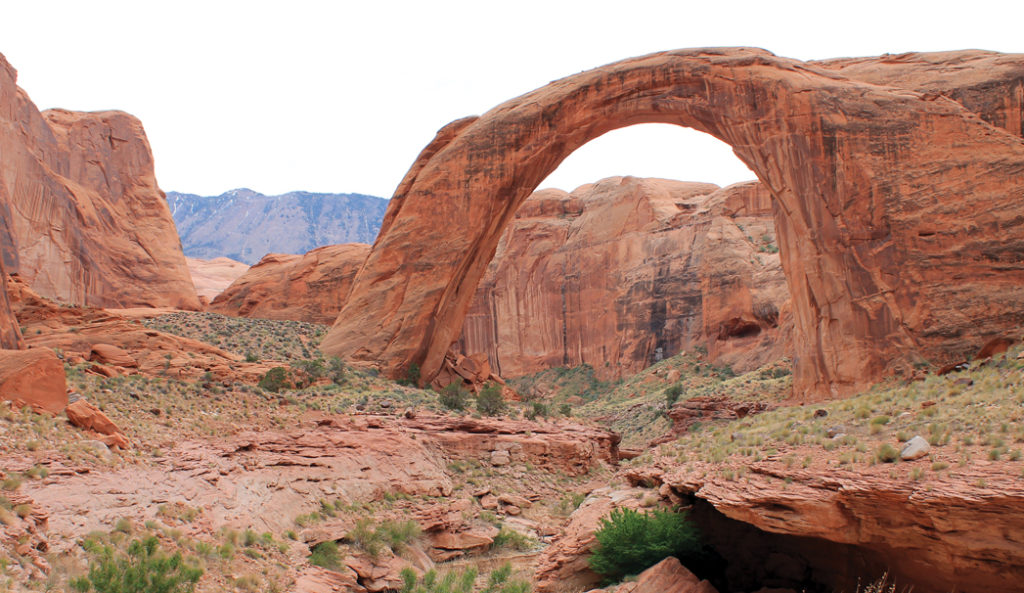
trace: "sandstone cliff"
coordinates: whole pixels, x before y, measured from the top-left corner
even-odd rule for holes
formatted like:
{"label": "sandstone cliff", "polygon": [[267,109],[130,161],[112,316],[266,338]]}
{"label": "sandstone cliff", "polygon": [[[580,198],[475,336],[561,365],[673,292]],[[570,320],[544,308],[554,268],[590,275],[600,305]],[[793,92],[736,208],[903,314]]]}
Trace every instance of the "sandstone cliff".
{"label": "sandstone cliff", "polygon": [[[322,349],[399,377],[412,363],[420,366],[427,381],[440,369],[451,344],[457,340],[474,295],[506,227],[530,192],[573,150],[612,129],[647,121],[689,126],[727,142],[770,191],[795,316],[794,390],[807,399],[835,397],[861,389],[888,374],[909,373],[920,364],[941,365],[974,352],[994,336],[1017,331],[1024,321],[1024,264],[1021,260],[1024,146],[1020,136],[990,123],[949,94],[873,84],[845,74],[842,67],[802,62],[747,48],[712,48],[664,52],[622,61],[568,77],[499,105],[480,117],[459,120],[443,128],[415,162],[392,198],[380,235]],[[908,68],[939,69],[946,78],[972,81],[970,88],[991,96],[980,104],[998,106],[1010,128],[1018,100],[1010,98],[1024,55],[991,58],[1009,66],[989,70],[984,61],[939,56]],[[471,221],[461,225],[439,224],[452,219]]]}
{"label": "sandstone cliff", "polygon": [[129,114],[113,111],[90,113],[51,110],[41,113],[16,83],[16,70],[0,55],[0,211],[0,247],[7,272],[17,273],[42,295],[65,302],[105,307],[168,306],[192,309],[200,308],[169,210],[154,177],[153,158],[141,123]]}
{"label": "sandstone cliff", "polygon": [[304,321],[325,324],[333,323],[350,288],[354,277],[370,249],[368,244],[344,244],[317,248],[303,255],[269,254],[236,280],[210,303],[208,310],[227,315],[271,319]]}
{"label": "sandstone cliff", "polygon": [[696,348],[706,348],[713,359],[744,371],[785,355],[793,329],[784,320],[780,329],[780,312],[788,309],[788,291],[776,247],[770,195],[757,181],[721,188],[711,184],[627,177],[614,177],[580,187],[571,193],[553,189],[536,192],[522,204],[503,236],[466,317],[460,345],[464,353],[486,352],[492,369],[502,376],[514,377],[554,367],[590,364],[601,379],[613,379],[639,371],[663,358]]}

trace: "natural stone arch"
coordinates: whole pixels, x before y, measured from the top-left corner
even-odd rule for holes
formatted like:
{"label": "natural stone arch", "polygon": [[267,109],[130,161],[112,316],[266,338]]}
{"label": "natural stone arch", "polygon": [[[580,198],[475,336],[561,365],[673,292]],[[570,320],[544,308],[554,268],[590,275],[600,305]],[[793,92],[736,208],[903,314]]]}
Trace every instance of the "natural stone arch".
{"label": "natural stone arch", "polygon": [[609,130],[640,123],[670,123],[702,130],[727,143],[773,194],[784,264],[793,297],[796,327],[795,390],[800,394],[837,395],[862,386],[883,374],[926,360],[941,362],[975,348],[992,335],[1024,322],[1024,216],[1024,142],[946,98],[859,82],[832,71],[753,48],[678,50],[629,59],[563,79],[504,103],[483,115],[448,124],[423,151],[395,193],[376,242],[339,317],[322,345],[324,352],[375,365],[395,376],[415,362],[429,381],[458,334],[475,289],[503,231],[522,201],[572,151]]}

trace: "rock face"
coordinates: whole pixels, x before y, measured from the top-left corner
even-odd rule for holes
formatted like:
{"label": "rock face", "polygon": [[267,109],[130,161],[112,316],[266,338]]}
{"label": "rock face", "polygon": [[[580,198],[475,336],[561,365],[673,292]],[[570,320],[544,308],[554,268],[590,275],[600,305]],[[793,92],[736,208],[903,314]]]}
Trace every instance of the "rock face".
{"label": "rock face", "polygon": [[645,570],[640,574],[635,582],[625,583],[615,588],[615,593],[719,593],[707,580],[701,580],[680,563],[678,559],[669,556],[657,564]]}
{"label": "rock face", "polygon": [[249,269],[250,265],[224,257],[220,257],[208,260],[187,257],[186,259],[191,277],[197,293],[200,298],[204,298],[208,301],[213,299],[222,292]]}
{"label": "rock face", "polygon": [[322,247],[301,255],[269,254],[236,280],[210,303],[208,310],[226,315],[284,320],[295,320],[332,325],[340,309],[339,295],[347,295],[355,276],[370,250],[370,246],[356,243]]}
{"label": "rock face", "polygon": [[196,309],[200,308],[166,201],[155,180],[152,154],[140,121],[129,115],[114,111],[90,113],[51,110],[41,113],[16,84],[16,71],[0,56],[0,214],[0,247],[7,273],[19,273],[39,294],[65,302],[107,307],[162,306]]}
{"label": "rock face", "polygon": [[37,410],[57,414],[64,410],[68,403],[65,374],[63,364],[51,349],[44,348],[35,348],[26,350],[0,350],[0,400],[12,401],[17,405],[26,405]]}
{"label": "rock face", "polygon": [[[571,76],[502,104],[482,116],[461,119],[443,128],[417,159],[392,198],[379,237],[322,349],[397,376],[415,363],[429,382],[459,334],[473,297],[504,231],[529,193],[574,149],[610,130],[639,123],[671,123],[691,127],[725,141],[766,186],[774,199],[776,226],[793,303],[795,325],[794,390],[807,399],[833,397],[862,388],[888,373],[909,372],[917,362],[942,363],[965,351],[974,352],[994,335],[1019,328],[1024,319],[1024,227],[1019,223],[1024,195],[1024,143],[1018,133],[995,127],[950,95],[875,85],[844,74],[842,64],[824,66],[778,57],[761,49],[684,49],[634,58]],[[1024,67],[1024,56],[989,55],[1004,65],[995,71],[946,55],[904,66],[971,80],[974,91],[993,94],[981,102],[1009,115],[1021,101],[1005,96]],[[468,224],[441,224],[462,219]]]}
{"label": "rock face", "polygon": [[2,261],[2,257],[0,257],[0,291],[3,291],[0,295],[0,349],[15,350],[24,347],[24,343],[19,324],[11,307],[8,291],[8,276],[4,269]]}
{"label": "rock face", "polygon": [[208,259],[224,256],[253,266],[268,253],[301,254],[321,246],[346,243],[372,243],[376,238],[388,201],[382,198],[358,194],[321,194],[306,192],[293,192],[277,196],[267,196],[248,189],[235,189],[218,196],[205,197],[168,191],[167,200],[179,232],[186,256]]}
{"label": "rock face", "polygon": [[[942,481],[925,485],[892,479],[887,468],[851,471],[832,468],[827,474],[787,467],[780,461],[751,463],[745,480],[727,480],[701,463],[677,468],[663,477],[675,492],[709,502],[719,513],[770,533],[797,536],[805,556],[839,543],[848,546],[842,554],[832,553],[817,559],[823,566],[833,563],[826,576],[837,590],[855,590],[857,578],[875,578],[885,571],[902,586],[911,585],[916,592],[939,593],[950,591],[1005,593],[1017,591],[1024,572],[1024,560],[1018,534],[1024,533],[1024,496],[1017,470],[993,465],[972,469]],[[701,525],[703,533],[711,533],[721,526]],[[854,558],[859,557],[867,563],[858,565]]]}
{"label": "rock face", "polygon": [[638,371],[662,359],[699,346],[707,349],[712,358],[744,371],[785,355],[792,327],[780,320],[780,311],[788,309],[788,291],[777,253],[770,194],[756,181],[721,189],[711,184],[615,176],[580,188],[571,193],[550,189],[534,193],[523,204],[504,233],[467,314],[459,345],[464,353],[486,352],[492,370],[504,377],[522,376],[554,367],[590,364],[600,379],[615,379]]}

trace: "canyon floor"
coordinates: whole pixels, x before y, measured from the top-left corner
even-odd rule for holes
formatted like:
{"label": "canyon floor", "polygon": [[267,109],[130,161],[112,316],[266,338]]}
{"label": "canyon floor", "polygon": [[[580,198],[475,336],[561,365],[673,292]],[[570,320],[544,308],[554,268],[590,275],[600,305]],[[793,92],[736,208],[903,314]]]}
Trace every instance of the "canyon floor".
{"label": "canyon floor", "polygon": [[[88,400],[117,425],[129,445],[112,448],[60,416],[0,406],[0,456],[3,460],[0,500],[0,590],[67,590],[104,556],[152,535],[160,549],[202,569],[196,591],[379,591],[402,588],[401,568],[443,573],[475,566],[482,587],[489,573],[508,562],[517,578],[543,591],[584,591],[600,581],[584,564],[598,522],[611,508],[691,507],[721,562],[707,576],[724,591],[756,591],[759,587],[822,583],[822,569],[868,584],[883,575],[879,551],[898,556],[912,550],[917,560],[901,561],[897,578],[933,585],[923,568],[943,557],[947,563],[1003,563],[1008,578],[1016,574],[1020,543],[1011,517],[995,529],[990,520],[1024,502],[1024,363],[1016,348],[940,376],[921,373],[915,380],[882,384],[856,397],[818,405],[790,405],[791,376],[786,360],[743,374],[709,363],[704,352],[681,353],[620,382],[598,382],[591,368],[554,369],[510,382],[522,397],[496,416],[444,408],[435,393],[322,360],[315,345],[327,328],[315,324],[231,318],[209,313],[112,311],[60,307],[25,294],[15,301],[28,343],[56,345],[64,360],[71,398]],[[770,538],[788,535],[827,545],[853,545],[863,562],[837,568]],[[121,344],[129,358],[98,363],[85,346],[127,335],[129,327],[149,341]],[[900,445],[919,435],[930,450],[915,461],[899,460]],[[790,555],[781,570],[758,556],[757,540]],[[745,546],[722,540],[729,524],[760,534],[744,536]],[[980,570],[971,578],[999,590],[1002,577]],[[261,381],[273,367],[287,368],[280,386]],[[166,342],[179,350],[162,355],[155,345]]]}

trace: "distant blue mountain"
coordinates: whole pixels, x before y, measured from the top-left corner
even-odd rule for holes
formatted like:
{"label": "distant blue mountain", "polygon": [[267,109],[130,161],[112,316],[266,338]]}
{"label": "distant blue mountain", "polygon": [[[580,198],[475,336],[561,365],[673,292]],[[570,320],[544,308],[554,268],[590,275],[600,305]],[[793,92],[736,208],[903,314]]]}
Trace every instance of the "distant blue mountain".
{"label": "distant blue mountain", "polygon": [[373,243],[379,230],[389,200],[361,194],[323,194],[298,191],[276,196],[267,196],[245,188],[228,191],[222,195],[208,197],[167,191],[167,200],[186,255],[204,260],[223,256],[253,265],[268,253],[301,254],[320,246],[344,243]]}

